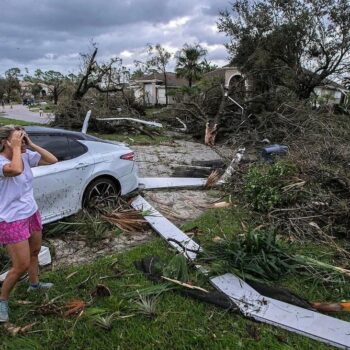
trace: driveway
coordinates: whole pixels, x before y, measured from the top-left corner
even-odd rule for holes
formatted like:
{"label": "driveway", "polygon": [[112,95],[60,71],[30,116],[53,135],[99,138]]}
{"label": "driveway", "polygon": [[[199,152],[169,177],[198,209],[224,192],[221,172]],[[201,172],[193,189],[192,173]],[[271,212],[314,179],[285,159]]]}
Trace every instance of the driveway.
{"label": "driveway", "polygon": [[8,105],[6,105],[4,110],[0,105],[0,116],[2,117],[14,119],[24,121],[40,124],[48,124],[50,120],[51,114],[49,113],[43,113],[43,117],[40,117],[39,112],[34,112],[30,111],[28,107],[23,105],[17,104],[19,105],[13,105],[12,108]]}
{"label": "driveway", "polygon": [[[141,176],[160,177],[173,176],[176,169],[183,167],[191,167],[194,161],[218,161],[222,158],[211,148],[199,143],[177,140],[167,144],[144,146],[131,146],[135,153],[137,162]],[[155,237],[155,233],[151,230],[144,232],[137,232],[130,234],[121,234],[116,237],[104,239],[92,248],[79,236],[75,237],[73,236],[49,239],[49,246],[54,247],[55,253],[55,266],[58,267],[87,263],[94,260],[98,256],[102,256],[126,250],[144,243]],[[202,214],[214,201],[220,199],[221,193],[214,191],[206,191],[200,189],[178,189],[166,190],[144,191],[143,195],[153,206],[174,223],[179,226],[196,218]],[[226,148],[227,153],[232,154],[233,150]],[[220,149],[221,154],[225,149]]]}

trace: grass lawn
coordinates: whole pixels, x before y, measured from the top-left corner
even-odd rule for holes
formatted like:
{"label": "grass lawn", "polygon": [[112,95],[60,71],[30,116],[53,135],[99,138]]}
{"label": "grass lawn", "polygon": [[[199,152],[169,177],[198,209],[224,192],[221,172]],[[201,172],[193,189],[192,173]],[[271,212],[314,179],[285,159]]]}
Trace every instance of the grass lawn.
{"label": "grass lawn", "polygon": [[[156,298],[156,315],[152,319],[136,311],[135,299],[131,299],[124,294],[154,285],[134,268],[134,261],[148,255],[158,255],[167,262],[174,254],[160,238],[155,238],[152,242],[117,255],[99,259],[89,265],[42,273],[42,279],[54,282],[56,286],[46,295],[41,293],[27,295],[25,285],[18,285],[11,302],[11,321],[17,325],[23,325],[37,321],[31,332],[13,337],[7,334],[4,329],[0,329],[0,335],[2,342],[0,349],[180,349],[328,349],[328,346],[298,335],[268,325],[255,323],[241,316],[181,295],[174,291],[167,291]],[[245,218],[245,213],[230,209],[212,209],[190,224],[185,225],[186,230],[195,227],[201,232],[197,239],[203,243],[216,235],[235,234],[240,228],[241,220]],[[70,318],[54,315],[44,315],[35,310],[46,301],[58,298],[55,302],[64,304],[71,299],[82,299],[86,302],[90,301],[90,293],[99,282],[109,286],[112,293],[112,297],[96,298],[79,319],[75,316]],[[289,277],[282,283],[293,288],[294,291],[305,297],[324,300],[328,299],[337,300],[350,294],[349,286],[341,290],[317,288],[309,281],[295,277]],[[110,331],[105,330],[96,325],[92,316],[94,312],[102,312],[104,317],[116,312]],[[193,271],[190,279],[197,285],[208,286],[204,280]],[[321,251],[317,246],[311,245],[306,248],[319,255]],[[119,271],[126,272],[120,277],[112,277]],[[33,304],[24,304],[22,300],[31,301]],[[79,287],[90,275],[90,280]]]}
{"label": "grass lawn", "polygon": [[[130,145],[157,145],[163,143],[170,143],[174,140],[171,137],[164,135],[159,136],[155,135],[153,139],[146,135],[135,135],[113,134],[106,134],[95,132],[89,132],[89,134],[103,139],[115,141],[124,142]],[[33,123],[19,120],[1,117],[1,112],[0,115],[0,125],[18,125],[25,126],[34,125],[38,125],[37,123]]]}
{"label": "grass lawn", "polygon": [[0,114],[0,125],[19,125],[23,126],[32,125],[38,125],[35,123],[33,123],[19,120],[7,118],[1,117],[1,112]]}

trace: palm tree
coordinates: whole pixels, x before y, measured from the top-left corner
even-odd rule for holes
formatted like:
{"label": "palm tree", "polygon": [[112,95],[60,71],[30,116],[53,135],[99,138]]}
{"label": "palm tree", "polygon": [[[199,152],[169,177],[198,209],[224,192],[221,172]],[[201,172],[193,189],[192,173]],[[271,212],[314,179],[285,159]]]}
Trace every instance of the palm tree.
{"label": "palm tree", "polygon": [[175,57],[177,61],[175,70],[178,77],[182,77],[188,80],[189,87],[191,87],[193,82],[201,77],[202,73],[202,62],[199,60],[207,54],[207,50],[204,49],[198,44],[191,45],[185,44],[181,50],[176,53]]}

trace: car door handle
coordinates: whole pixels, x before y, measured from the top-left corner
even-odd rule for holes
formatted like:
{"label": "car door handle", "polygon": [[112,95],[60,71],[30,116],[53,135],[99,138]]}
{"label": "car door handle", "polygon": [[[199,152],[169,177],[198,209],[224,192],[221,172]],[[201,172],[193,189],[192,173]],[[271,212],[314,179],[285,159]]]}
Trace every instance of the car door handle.
{"label": "car door handle", "polygon": [[77,168],[83,168],[88,166],[88,164],[86,163],[78,163],[76,167]]}

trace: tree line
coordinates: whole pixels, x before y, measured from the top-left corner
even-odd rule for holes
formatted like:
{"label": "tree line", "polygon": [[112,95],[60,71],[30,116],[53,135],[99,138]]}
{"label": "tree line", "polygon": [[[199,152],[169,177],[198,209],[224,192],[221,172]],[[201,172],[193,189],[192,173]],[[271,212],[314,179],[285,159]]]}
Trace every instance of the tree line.
{"label": "tree line", "polygon": [[205,58],[207,51],[198,44],[186,44],[174,56],[160,44],[147,44],[147,50],[148,58],[144,61],[134,61],[135,67],[133,73],[123,65],[122,59],[115,57],[111,58],[109,62],[101,63],[97,62],[98,47],[93,43],[91,52],[81,55],[83,62],[83,68],[79,74],[64,74],[58,71],[51,70],[45,71],[37,69],[33,75],[28,74],[28,70],[26,68],[26,74],[22,74],[21,70],[16,67],[8,69],[5,73],[4,77],[0,77],[0,99],[14,100],[21,97],[20,80],[31,83],[29,89],[22,91],[22,95],[28,93],[36,97],[40,96],[43,84],[48,88],[50,97],[56,106],[60,97],[65,92],[71,92],[72,88],[76,88],[72,94],[72,99],[76,101],[80,101],[90,89],[94,89],[106,94],[119,91],[132,79],[134,80],[148,74],[157,73],[161,73],[164,77],[164,83],[166,91],[167,89],[167,72],[171,59],[175,58],[176,62],[176,66],[175,71],[177,76],[185,78],[188,82],[188,86],[191,87],[195,81],[198,81],[204,73],[216,69],[217,66],[208,62]]}

